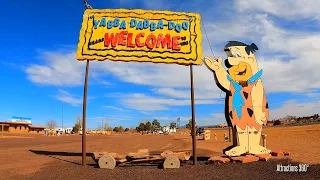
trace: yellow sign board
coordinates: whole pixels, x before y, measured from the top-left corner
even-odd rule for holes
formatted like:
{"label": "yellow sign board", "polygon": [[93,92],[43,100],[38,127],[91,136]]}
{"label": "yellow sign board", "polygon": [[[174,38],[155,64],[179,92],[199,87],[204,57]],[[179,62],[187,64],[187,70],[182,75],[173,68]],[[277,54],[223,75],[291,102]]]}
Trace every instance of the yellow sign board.
{"label": "yellow sign board", "polygon": [[200,28],[200,15],[193,13],[174,12],[164,11],[157,11],[134,9],[130,10],[124,9],[105,9],[101,10],[93,9],[87,9],[84,13],[82,27],[80,33],[77,55],[77,60],[98,60],[129,61],[163,63],[173,63],[185,65],[195,64],[199,65],[202,64],[201,31]]}

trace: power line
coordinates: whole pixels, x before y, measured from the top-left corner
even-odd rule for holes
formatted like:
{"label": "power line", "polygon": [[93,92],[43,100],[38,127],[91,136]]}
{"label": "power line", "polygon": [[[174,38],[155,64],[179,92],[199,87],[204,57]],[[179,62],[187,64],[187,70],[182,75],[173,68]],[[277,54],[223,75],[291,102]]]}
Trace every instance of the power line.
{"label": "power line", "polygon": [[213,51],[212,48],[211,44],[209,40],[205,26],[203,21],[200,22],[202,22],[202,26],[203,26],[206,37],[207,40],[212,54],[214,59],[215,59],[215,56]]}

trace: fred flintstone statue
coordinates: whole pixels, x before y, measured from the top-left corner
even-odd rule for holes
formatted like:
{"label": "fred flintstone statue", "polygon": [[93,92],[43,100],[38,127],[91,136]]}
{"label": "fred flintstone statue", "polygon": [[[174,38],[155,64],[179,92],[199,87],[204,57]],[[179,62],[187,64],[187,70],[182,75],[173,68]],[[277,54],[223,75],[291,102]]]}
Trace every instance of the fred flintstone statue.
{"label": "fred flintstone statue", "polygon": [[226,54],[227,58],[224,62],[227,70],[222,66],[223,61],[221,57],[216,60],[211,57],[205,57],[204,60],[206,67],[214,73],[214,77],[218,87],[226,93],[226,117],[227,121],[231,122],[234,133],[237,141],[234,141],[234,145],[228,148],[224,153],[229,156],[238,156],[244,154],[267,154],[271,151],[260,145],[262,125],[266,125],[269,114],[268,106],[262,82],[260,78],[262,75],[263,71],[259,69],[257,61],[254,52],[259,48],[253,43],[249,45],[236,41],[229,41],[225,46],[223,50]]}

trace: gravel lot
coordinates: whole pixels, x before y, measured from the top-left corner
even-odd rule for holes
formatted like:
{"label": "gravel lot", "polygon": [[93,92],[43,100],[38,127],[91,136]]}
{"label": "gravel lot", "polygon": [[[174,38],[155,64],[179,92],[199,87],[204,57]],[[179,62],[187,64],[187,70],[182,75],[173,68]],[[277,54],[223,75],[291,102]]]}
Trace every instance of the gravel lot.
{"label": "gravel lot", "polygon": [[[187,135],[153,135],[127,134],[106,136],[100,135],[89,135],[87,138],[87,149],[88,153],[87,161],[88,165],[84,168],[81,164],[81,136],[77,135],[73,135],[60,137],[46,137],[39,135],[5,133],[5,138],[0,139],[0,179],[108,179],[194,179],[294,179],[320,179],[320,160],[319,149],[320,125],[314,125],[312,126],[305,126],[285,128],[266,128],[264,132],[268,135],[268,146],[270,149],[285,150],[293,153],[287,158],[274,158],[267,162],[257,162],[245,164],[231,163],[220,165],[205,165],[207,158],[214,155],[221,155],[222,148],[229,146],[229,142],[223,142],[222,137],[217,140],[204,141],[200,140],[197,141],[197,152],[199,164],[198,166],[191,165],[191,160],[186,163],[179,169],[161,169],[156,166],[145,165],[143,166],[119,167],[113,170],[99,169],[90,156],[90,152],[99,151],[116,152],[120,154],[126,154],[130,152],[135,152],[139,149],[148,148],[150,152],[162,152],[165,150],[179,151],[184,150],[191,150],[191,137]],[[306,164],[311,164],[306,172],[276,172],[277,164],[290,165]],[[217,130],[217,134],[223,134],[225,130]]]}

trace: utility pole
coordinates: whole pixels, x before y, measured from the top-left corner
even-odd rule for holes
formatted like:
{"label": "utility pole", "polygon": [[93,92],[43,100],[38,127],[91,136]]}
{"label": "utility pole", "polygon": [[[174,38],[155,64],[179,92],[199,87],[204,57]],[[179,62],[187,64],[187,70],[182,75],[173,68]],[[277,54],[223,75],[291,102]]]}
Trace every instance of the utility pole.
{"label": "utility pole", "polygon": [[63,123],[63,112],[64,104],[62,104],[62,136],[64,134]]}
{"label": "utility pole", "polygon": [[102,122],[101,130],[103,131],[104,129],[103,125],[104,125],[103,121],[105,121],[103,119],[101,120]]}

